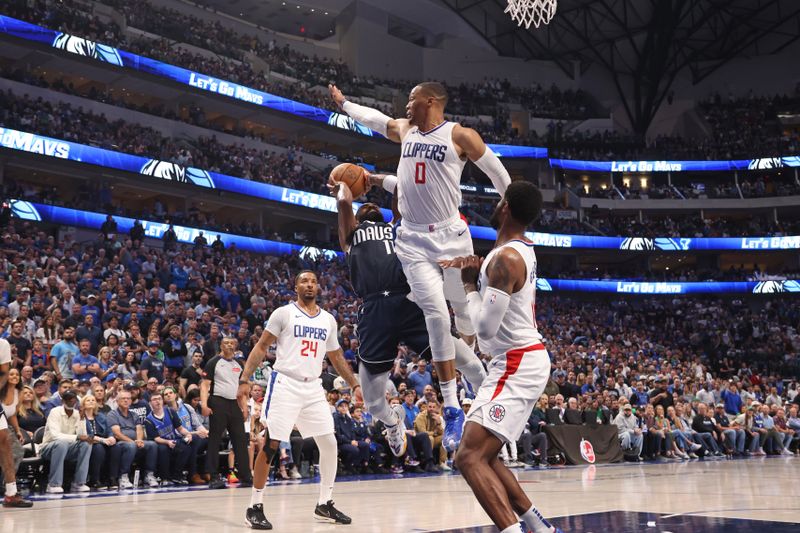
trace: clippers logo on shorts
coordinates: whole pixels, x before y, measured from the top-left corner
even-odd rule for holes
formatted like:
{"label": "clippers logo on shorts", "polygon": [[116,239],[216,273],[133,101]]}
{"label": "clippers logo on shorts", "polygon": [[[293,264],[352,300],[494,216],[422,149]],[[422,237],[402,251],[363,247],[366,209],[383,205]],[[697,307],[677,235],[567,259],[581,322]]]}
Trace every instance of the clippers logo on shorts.
{"label": "clippers logo on shorts", "polygon": [[506,413],[506,409],[502,405],[494,404],[489,408],[488,415],[491,420],[495,422],[501,422],[504,418]]}
{"label": "clippers logo on shorts", "polygon": [[151,176],[162,179],[184,183],[190,182],[196,185],[208,188],[214,188],[214,184],[212,178],[206,171],[190,167],[183,167],[178,164],[152,159],[143,165],[140,171],[141,174]]}
{"label": "clippers logo on shorts", "polygon": [[489,299],[489,304],[494,304],[496,301],[496,294],[492,294]]}
{"label": "clippers logo on shorts", "polygon": [[422,142],[404,143],[402,157],[419,158],[440,162],[444,162],[448,146],[444,145],[438,144],[432,144]]}
{"label": "clippers logo on shorts", "polygon": [[119,66],[123,66],[122,60],[117,49],[107,45],[97,43],[84,38],[64,33],[61,33],[57,35],[52,44],[54,48],[66,51],[75,54],[95,59],[99,61],[110,63]]}
{"label": "clippers logo on shorts", "polygon": [[594,464],[596,460],[595,452],[592,443],[582,438],[579,445],[581,457],[590,464]]}

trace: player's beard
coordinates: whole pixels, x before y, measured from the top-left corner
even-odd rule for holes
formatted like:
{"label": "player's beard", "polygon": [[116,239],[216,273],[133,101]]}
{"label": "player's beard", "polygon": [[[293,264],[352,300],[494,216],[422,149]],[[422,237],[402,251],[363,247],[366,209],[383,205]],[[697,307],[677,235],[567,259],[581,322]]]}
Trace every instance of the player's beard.
{"label": "player's beard", "polygon": [[500,212],[502,203],[499,203],[496,208],[493,212],[490,219],[490,224],[493,229],[499,230],[501,223],[500,216]]}

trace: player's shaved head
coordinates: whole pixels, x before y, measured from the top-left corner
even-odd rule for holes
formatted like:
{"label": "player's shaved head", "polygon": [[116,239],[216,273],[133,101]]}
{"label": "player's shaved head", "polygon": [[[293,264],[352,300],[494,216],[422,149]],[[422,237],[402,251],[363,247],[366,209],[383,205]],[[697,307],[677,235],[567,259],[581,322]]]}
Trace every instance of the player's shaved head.
{"label": "player's shaved head", "polygon": [[369,221],[379,223],[384,221],[382,213],[377,205],[373,203],[364,203],[357,211],[355,216],[358,223]]}
{"label": "player's shaved head", "polygon": [[421,96],[433,98],[440,102],[443,107],[448,103],[448,96],[447,91],[441,83],[435,82],[424,82],[417,85],[417,94],[421,95]]}

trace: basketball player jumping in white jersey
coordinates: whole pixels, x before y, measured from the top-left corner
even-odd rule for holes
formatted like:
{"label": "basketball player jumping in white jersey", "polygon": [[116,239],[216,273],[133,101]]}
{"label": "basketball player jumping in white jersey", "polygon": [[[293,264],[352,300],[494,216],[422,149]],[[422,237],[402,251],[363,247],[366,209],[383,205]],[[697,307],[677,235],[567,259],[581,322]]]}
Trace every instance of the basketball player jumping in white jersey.
{"label": "basketball player jumping in white jersey", "polygon": [[339,374],[349,384],[357,399],[362,400],[359,384],[345,359],[337,338],[337,323],[332,315],[319,307],[316,301],[319,291],[317,275],[310,271],[302,271],[296,276],[295,285],[298,300],[273,311],[259,340],[252,349],[240,378],[239,398],[249,397],[250,378],[263,361],[269,347],[277,341],[276,358],[265,394],[261,418],[265,426],[265,444],[256,459],[251,502],[246,514],[246,520],[252,529],[273,529],[263,512],[263,492],[272,460],[279,449],[280,442],[289,441],[292,429],[295,424],[304,438],[313,437],[319,449],[321,482],[318,502],[314,514],[315,519],[340,524],[351,524],[351,519],[335,508],[331,496],[336,475],[338,451],[335,437],[333,420],[320,379],[323,359],[326,355]]}
{"label": "basketball player jumping in white jersey", "polygon": [[[473,338],[475,333],[466,308],[466,297],[456,270],[444,271],[437,262],[473,253],[471,235],[458,210],[461,202],[460,180],[466,161],[471,159],[489,178],[502,196],[511,180],[508,173],[498,158],[485,144],[477,132],[443,118],[448,93],[440,83],[426,82],[413,87],[406,107],[407,119],[393,119],[374,109],[349,102],[337,87],[329,85],[331,97],[342,110],[352,118],[393,141],[401,144],[401,156],[397,171],[398,208],[403,220],[396,233],[396,252],[408,280],[414,300],[423,311],[430,339],[432,357],[438,376],[445,407],[443,411],[445,426],[443,441],[446,448],[454,450],[460,441],[464,416],[458,402],[457,395],[454,340],[450,333],[450,317],[447,305],[448,300],[454,309],[456,329],[467,339]],[[394,188],[389,181],[384,181],[384,187],[390,191]]]}
{"label": "basketball player jumping in white jersey", "polygon": [[487,376],[479,390],[467,417],[463,438],[455,458],[456,464],[484,509],[502,533],[521,533],[520,517],[528,530],[534,533],[563,533],[544,519],[532,504],[513,475],[497,456],[506,442],[516,442],[523,432],[529,415],[547,384],[550,372],[550,360],[535,322],[536,259],[532,244],[524,235],[526,229],[540,214],[542,202],[541,192],[529,182],[517,181],[509,186],[492,217],[492,224],[498,231],[495,247],[484,260],[474,255],[443,262],[441,266],[461,268],[461,276],[468,299],[468,312],[477,330],[478,341],[482,349],[492,356]]}

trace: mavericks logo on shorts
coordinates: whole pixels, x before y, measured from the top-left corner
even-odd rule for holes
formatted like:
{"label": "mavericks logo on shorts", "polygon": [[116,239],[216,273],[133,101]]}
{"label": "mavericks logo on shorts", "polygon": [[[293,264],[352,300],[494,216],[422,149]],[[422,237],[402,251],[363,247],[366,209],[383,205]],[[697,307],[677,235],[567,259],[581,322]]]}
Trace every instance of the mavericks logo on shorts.
{"label": "mavericks logo on shorts", "polygon": [[501,422],[504,418],[506,413],[506,409],[502,406],[498,404],[494,404],[489,408],[488,415],[491,420],[495,422]]}
{"label": "mavericks logo on shorts", "polygon": [[584,439],[581,439],[579,446],[581,457],[590,464],[594,464],[596,460],[595,452],[592,443]]}

